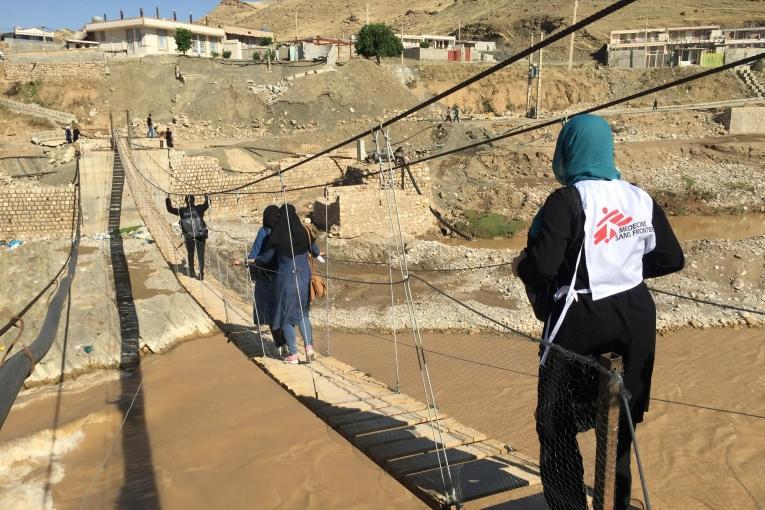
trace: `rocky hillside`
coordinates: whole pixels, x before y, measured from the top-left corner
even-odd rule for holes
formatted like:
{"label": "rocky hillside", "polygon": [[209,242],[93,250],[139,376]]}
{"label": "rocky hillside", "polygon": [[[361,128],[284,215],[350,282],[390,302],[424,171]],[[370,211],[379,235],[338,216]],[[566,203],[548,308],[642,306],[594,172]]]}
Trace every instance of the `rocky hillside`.
{"label": "rocky hillside", "polygon": [[[275,32],[278,40],[285,40],[296,37],[295,12],[298,14],[298,37],[321,35],[329,37],[338,37],[354,33],[365,23],[369,4],[369,19],[373,22],[385,22],[399,30],[403,23],[405,33],[456,34],[460,24],[463,38],[489,39],[504,42],[511,51],[527,46],[530,33],[541,28],[549,33],[567,25],[571,20],[573,4],[570,0],[553,0],[533,3],[523,0],[414,0],[400,1],[323,0],[319,2],[308,0],[282,0],[267,2],[242,2],[238,0],[224,0],[208,14],[211,22],[260,28],[266,26]],[[641,28],[645,26],[683,26],[713,23],[736,26],[765,23],[765,2],[752,0],[677,0],[667,4],[654,0],[641,0],[609,17],[590,26],[577,41],[577,49],[581,57],[596,51],[606,42],[608,32],[616,29]],[[579,2],[579,20],[603,8],[607,2],[583,0]],[[562,42],[550,56],[563,58],[566,53],[566,43]]]}

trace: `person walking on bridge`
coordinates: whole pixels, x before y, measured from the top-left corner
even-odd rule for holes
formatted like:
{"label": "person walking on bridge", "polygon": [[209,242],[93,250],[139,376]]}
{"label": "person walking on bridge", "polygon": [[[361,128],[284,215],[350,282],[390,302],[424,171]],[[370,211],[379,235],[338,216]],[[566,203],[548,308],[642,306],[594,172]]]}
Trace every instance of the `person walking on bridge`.
{"label": "person walking on bridge", "polygon": [[199,281],[204,280],[205,258],[205,253],[206,243],[208,236],[208,230],[203,216],[209,207],[209,198],[206,194],[203,205],[195,205],[195,197],[192,195],[186,195],[184,199],[186,206],[179,208],[173,207],[169,194],[166,198],[166,207],[168,212],[178,216],[187,252],[188,268],[188,276],[196,278],[194,259],[195,250],[197,255],[199,271]]}
{"label": "person walking on bridge", "polygon": [[[656,328],[656,307],[644,280],[680,271],[684,264],[683,252],[661,207],[641,188],[623,181],[614,163],[613,135],[607,121],[594,115],[576,116],[564,126],[558,138],[553,163],[554,175],[563,186],[550,195],[532,223],[527,247],[514,262],[514,272],[524,282],[537,318],[545,321],[539,373],[536,427],[540,443],[540,467],[545,499],[551,510],[570,509],[585,510],[587,506],[582,460],[576,436],[594,426],[598,378],[595,369],[566,355],[566,351],[594,359],[607,352],[622,356],[624,367],[624,384],[630,395],[629,408],[635,424],[641,422],[648,405],[655,350]],[[618,435],[614,509],[629,509],[631,492],[630,451],[632,441],[625,413],[622,409]],[[561,349],[551,350],[552,343]]]}
{"label": "person walking on bridge", "polygon": [[[255,284],[253,319],[255,324],[268,325],[275,345],[278,349],[280,355],[287,355],[284,351],[288,346],[282,330],[273,327],[276,305],[276,279],[278,267],[278,257],[273,257],[271,261],[260,266],[255,265],[257,258],[266,252],[269,247],[270,238],[279,218],[280,208],[275,205],[270,205],[264,209],[262,226],[257,234],[247,258],[244,262],[249,268],[251,281]],[[241,261],[236,261],[234,265],[242,265]]]}
{"label": "person walking on bridge", "polygon": [[314,355],[312,327],[309,316],[310,304],[311,267],[308,258],[309,251],[314,257],[320,257],[321,253],[318,247],[313,241],[309,232],[301,222],[293,205],[285,203],[280,209],[278,219],[271,234],[266,250],[254,260],[260,268],[271,262],[274,258],[278,258],[278,266],[276,282],[276,305],[272,327],[283,331],[290,353],[283,359],[286,364],[298,364],[299,360],[295,327],[299,330],[306,346],[308,362]]}

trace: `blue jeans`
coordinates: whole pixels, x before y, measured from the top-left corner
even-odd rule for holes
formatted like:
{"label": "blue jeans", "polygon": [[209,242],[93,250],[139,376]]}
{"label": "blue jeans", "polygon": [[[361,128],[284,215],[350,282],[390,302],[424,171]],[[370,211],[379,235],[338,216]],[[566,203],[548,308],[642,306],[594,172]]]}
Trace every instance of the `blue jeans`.
{"label": "blue jeans", "polygon": [[[306,345],[313,345],[312,330],[312,326],[307,313],[304,313],[304,320],[298,321],[297,326]],[[288,346],[290,355],[298,354],[296,331],[293,325],[288,325],[282,329],[282,330]]]}

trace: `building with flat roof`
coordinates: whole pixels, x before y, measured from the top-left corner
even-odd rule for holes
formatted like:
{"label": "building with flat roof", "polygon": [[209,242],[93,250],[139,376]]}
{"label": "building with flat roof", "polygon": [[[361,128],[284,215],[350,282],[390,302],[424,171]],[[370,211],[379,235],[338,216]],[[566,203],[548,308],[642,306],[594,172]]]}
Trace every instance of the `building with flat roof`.
{"label": "building with flat roof", "polygon": [[755,53],[765,46],[765,27],[760,27],[733,29],[722,29],[718,24],[701,26],[641,29],[612,31],[607,49],[608,64],[613,67],[644,68],[699,65],[705,67],[714,67]]}
{"label": "building with flat roof", "polygon": [[396,34],[396,37],[400,39],[405,49],[421,47],[426,44],[428,48],[437,49],[453,49],[456,45],[456,37],[452,36],[424,35],[416,35]]}
{"label": "building with flat roof", "polygon": [[192,48],[186,53],[193,56],[210,57],[214,54],[221,54],[222,43],[225,38],[225,31],[220,28],[192,23],[179,22],[175,20],[149,17],[138,17],[107,21],[98,21],[90,23],[85,26],[87,40],[98,42],[99,48],[108,53],[136,56],[171,54],[177,54],[174,36],[176,29],[183,28],[189,30],[192,34]]}
{"label": "building with flat roof", "polygon": [[34,42],[52,42],[54,38],[54,32],[35,27],[27,28],[16,27],[10,32],[0,34],[0,40],[8,41],[9,40],[20,40]]}

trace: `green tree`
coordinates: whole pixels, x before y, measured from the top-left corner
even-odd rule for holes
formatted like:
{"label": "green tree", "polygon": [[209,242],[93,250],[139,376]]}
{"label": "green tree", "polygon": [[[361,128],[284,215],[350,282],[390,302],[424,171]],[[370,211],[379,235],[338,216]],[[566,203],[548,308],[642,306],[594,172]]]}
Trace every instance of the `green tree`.
{"label": "green tree", "polygon": [[272,38],[270,37],[262,37],[256,42],[260,46],[270,46],[273,42]]}
{"label": "green tree", "polygon": [[192,33],[189,29],[179,28],[176,31],[174,36],[177,50],[185,55],[187,51],[191,48],[192,44]]}
{"label": "green tree", "polygon": [[390,28],[384,24],[370,24],[362,27],[357,36],[355,44],[356,53],[368,59],[374,57],[379,65],[382,58],[400,56],[404,49],[402,42],[398,39]]}

